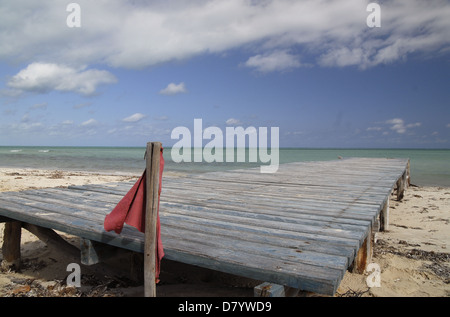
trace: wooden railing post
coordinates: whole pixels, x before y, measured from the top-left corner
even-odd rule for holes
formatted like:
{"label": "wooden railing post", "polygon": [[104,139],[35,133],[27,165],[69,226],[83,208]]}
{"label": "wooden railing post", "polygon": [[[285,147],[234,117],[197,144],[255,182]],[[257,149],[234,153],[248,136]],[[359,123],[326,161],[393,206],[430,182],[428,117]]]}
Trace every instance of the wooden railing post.
{"label": "wooden railing post", "polygon": [[156,297],[156,281],[155,277],[156,269],[156,227],[157,223],[158,201],[159,180],[160,162],[160,153],[162,144],[158,142],[147,143],[146,158],[146,205],[145,228],[144,257],[144,293],[145,297]]}

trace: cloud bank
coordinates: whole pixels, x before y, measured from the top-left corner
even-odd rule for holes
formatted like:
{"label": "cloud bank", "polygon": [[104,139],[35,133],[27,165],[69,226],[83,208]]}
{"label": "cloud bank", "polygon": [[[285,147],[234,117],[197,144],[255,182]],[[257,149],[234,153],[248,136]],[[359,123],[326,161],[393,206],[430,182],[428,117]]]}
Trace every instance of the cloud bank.
{"label": "cloud bank", "polygon": [[[69,28],[66,24],[66,4],[56,0],[32,1],[18,0],[4,2],[0,9],[0,30],[8,30],[0,33],[0,59],[28,64],[35,62],[74,66],[99,64],[120,68],[142,68],[172,61],[183,60],[204,54],[215,54],[245,46],[250,53],[245,65],[267,72],[299,67],[299,56],[288,52],[299,46],[304,54],[313,56],[310,62],[323,67],[338,67],[355,66],[363,69],[404,59],[413,54],[445,54],[450,47],[450,3],[445,0],[388,0],[381,3],[382,28],[370,28],[366,25],[368,0],[317,1],[313,0],[298,1],[288,0],[244,1],[238,0],[154,1],[150,2],[138,1],[101,0],[95,1],[80,0],[82,28]],[[85,86],[65,87],[66,83],[59,89],[72,90],[87,94],[91,93],[95,83]],[[47,89],[47,84],[43,83],[34,89]],[[273,62],[274,54],[278,54],[278,60]],[[22,82],[22,87],[27,87],[28,82]],[[100,73],[98,77],[106,76]]]}

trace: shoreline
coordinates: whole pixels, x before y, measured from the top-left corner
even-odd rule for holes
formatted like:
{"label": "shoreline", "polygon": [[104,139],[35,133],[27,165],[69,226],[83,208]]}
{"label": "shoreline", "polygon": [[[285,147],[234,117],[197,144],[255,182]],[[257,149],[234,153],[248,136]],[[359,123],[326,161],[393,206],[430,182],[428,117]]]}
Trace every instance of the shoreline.
{"label": "shoreline", "polygon": [[[413,186],[408,188],[402,201],[396,201],[395,196],[391,196],[390,211],[390,225],[388,231],[376,233],[372,261],[381,267],[381,287],[368,288],[366,280],[369,273],[362,274],[346,273],[335,296],[340,297],[354,296],[371,297],[412,296],[450,297],[450,237],[449,233],[450,217],[450,188],[439,186]],[[61,250],[51,249],[23,228],[21,249],[24,266],[21,272],[0,270],[0,297],[23,296],[143,296],[143,286],[132,282],[127,278],[120,282],[112,278],[101,278],[92,273],[84,273],[85,279],[82,289],[75,289],[65,285],[66,267],[70,260]],[[253,286],[258,285],[257,281],[174,262],[162,260],[161,282],[157,287],[157,296],[204,296],[229,296],[242,297],[253,296]],[[13,191],[37,188],[103,183],[138,179],[139,175],[116,175],[94,172],[84,172],[34,169],[0,168],[0,191]],[[119,258],[106,265],[122,268],[127,265],[129,258],[127,254],[124,258]],[[65,239],[78,247],[79,239],[74,236],[62,234]],[[3,241],[3,224],[0,224],[0,245]],[[84,272],[89,272],[89,267],[83,267]],[[311,296],[311,294],[302,294],[301,296]]]}
{"label": "shoreline", "polygon": [[[140,174],[145,168],[145,147],[110,147],[106,146],[74,147],[69,146],[55,147],[38,146],[22,147],[0,146],[0,168],[17,168],[30,167],[34,169],[55,169],[67,171],[92,172],[98,172],[104,174]],[[346,158],[354,157],[381,158],[410,158],[411,177],[413,184],[420,186],[431,186],[450,187],[450,149],[395,148],[316,148],[280,147],[279,163],[337,160],[339,157]],[[259,167],[261,162],[252,166],[246,164],[250,162],[235,162],[232,167],[221,163],[176,163],[172,161],[170,147],[164,147],[167,168],[182,173],[200,173],[208,171],[254,167]],[[21,151],[14,153],[10,151]]]}
{"label": "shoreline", "polygon": [[114,174],[85,171],[68,171],[60,169],[56,169],[52,170],[48,169],[20,168],[0,168],[0,191],[16,191],[41,188],[66,186],[75,185],[94,184],[132,180],[140,176],[132,173]]}

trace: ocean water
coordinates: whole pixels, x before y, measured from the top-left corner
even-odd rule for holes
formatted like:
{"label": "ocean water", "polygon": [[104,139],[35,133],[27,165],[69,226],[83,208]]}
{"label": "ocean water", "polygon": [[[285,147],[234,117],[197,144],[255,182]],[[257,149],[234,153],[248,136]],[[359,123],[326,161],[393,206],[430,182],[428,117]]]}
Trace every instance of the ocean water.
{"label": "ocean water", "polygon": [[[145,169],[145,148],[135,147],[8,147],[0,147],[0,167],[10,167],[40,169],[83,171],[117,174],[139,174]],[[295,148],[281,148],[279,154],[280,164],[289,162],[308,161],[318,161],[335,160],[339,157],[371,157],[394,158],[410,158],[411,182],[416,185],[423,186],[428,185],[450,187],[450,150],[408,149],[317,149]],[[229,163],[183,162],[178,164],[171,159],[171,148],[164,148],[165,170],[177,172],[192,173],[199,173],[253,167],[259,167],[262,163],[249,163],[248,150],[246,156],[246,162],[238,163],[236,159]],[[193,156],[195,151],[191,151]]]}

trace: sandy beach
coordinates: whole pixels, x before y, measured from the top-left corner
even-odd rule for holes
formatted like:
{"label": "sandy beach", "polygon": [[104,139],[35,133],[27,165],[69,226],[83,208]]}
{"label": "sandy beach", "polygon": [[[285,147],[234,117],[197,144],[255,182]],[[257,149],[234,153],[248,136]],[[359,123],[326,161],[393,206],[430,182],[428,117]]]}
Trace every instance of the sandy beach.
{"label": "sandy beach", "polygon": [[[392,196],[390,207],[390,226],[388,231],[376,233],[372,262],[378,264],[381,269],[380,287],[368,287],[366,280],[370,273],[356,274],[347,272],[335,296],[390,297],[397,296],[420,297],[450,297],[450,236],[449,232],[450,212],[450,188],[411,186],[406,192],[403,201],[399,202]],[[22,228],[22,269],[18,272],[2,268],[0,272],[0,297],[71,296],[143,296],[143,284],[133,279],[129,272],[130,253],[125,252],[110,262],[92,267],[82,266],[82,287],[77,289],[66,285],[67,265],[73,261],[63,251],[50,248],[26,230]],[[179,263],[163,260],[160,284],[157,287],[157,296],[253,296],[253,287],[260,282]],[[137,175],[106,175],[94,173],[0,168],[0,191],[15,191],[36,188],[102,183],[135,179]],[[68,241],[78,247],[79,241],[77,237],[59,233]],[[4,224],[0,224],[0,244],[3,243],[3,232]],[[314,294],[302,293],[298,296],[317,296]]]}

